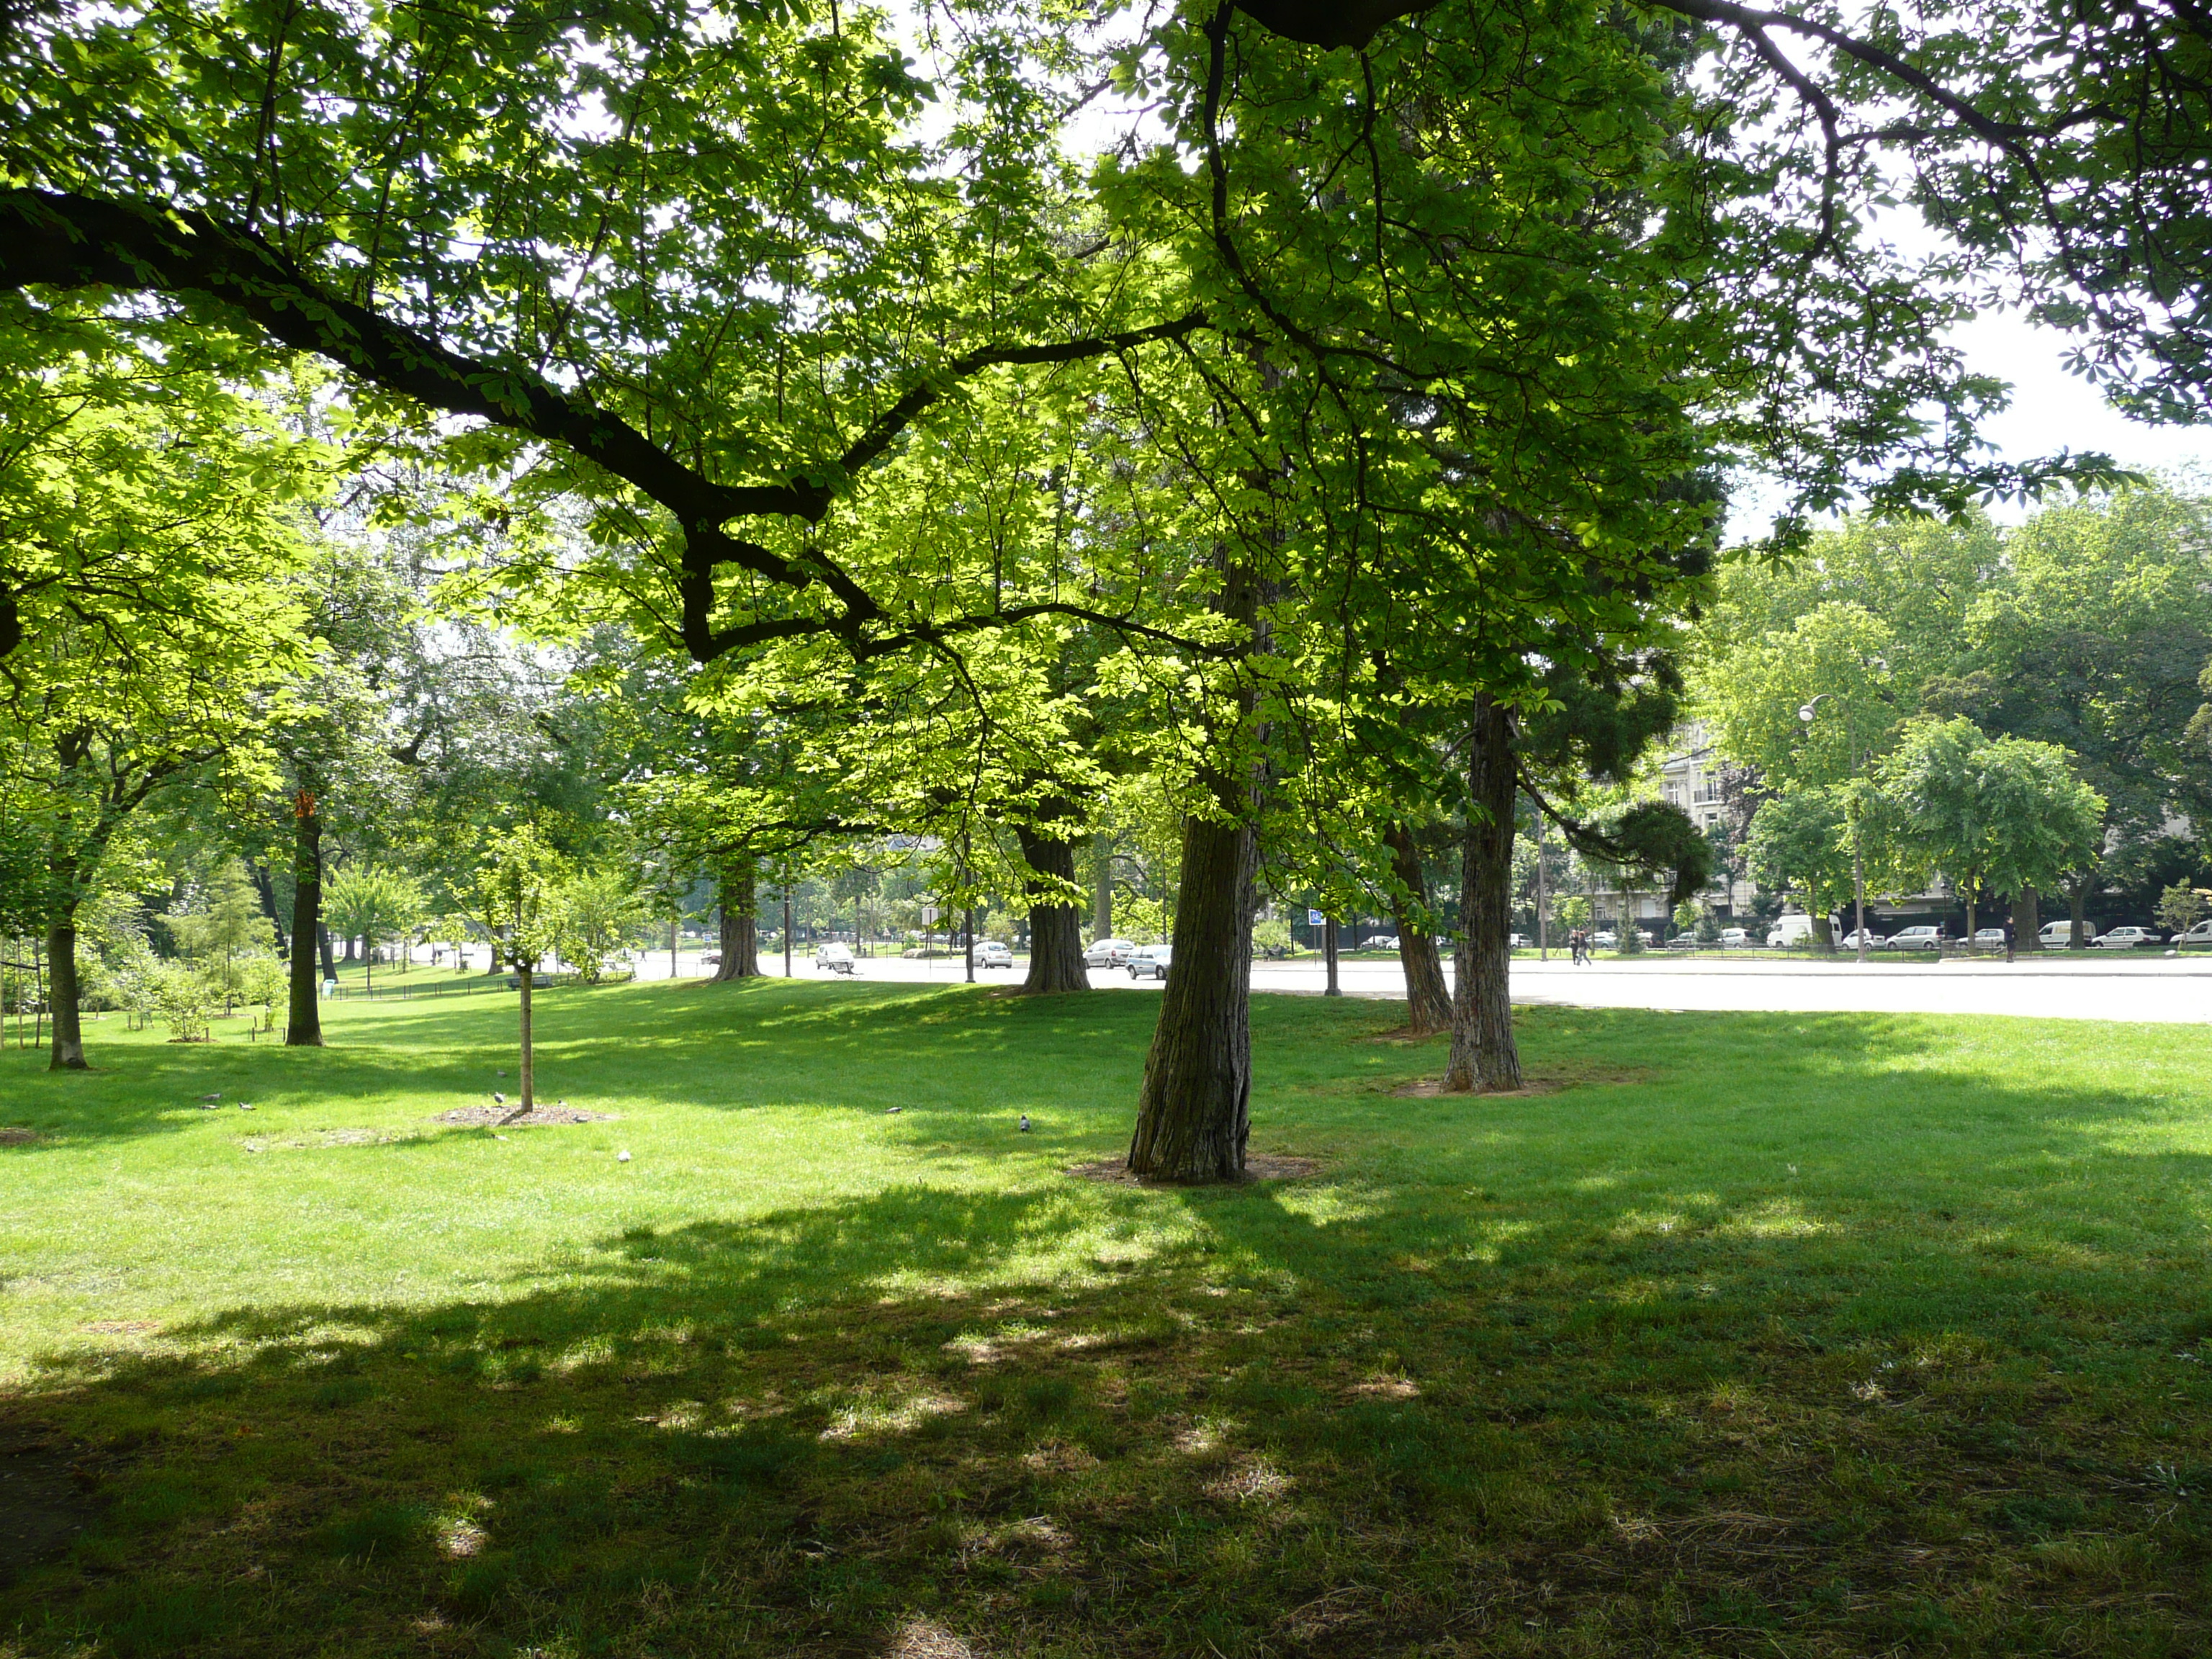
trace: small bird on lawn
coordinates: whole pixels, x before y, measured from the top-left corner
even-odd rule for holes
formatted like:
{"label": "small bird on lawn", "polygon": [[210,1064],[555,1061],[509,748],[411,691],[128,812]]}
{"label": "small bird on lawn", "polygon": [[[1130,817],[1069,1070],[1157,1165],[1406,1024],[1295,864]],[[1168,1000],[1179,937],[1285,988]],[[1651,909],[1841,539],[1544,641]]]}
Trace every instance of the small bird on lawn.
{"label": "small bird on lawn", "polygon": [[617,1152],[617,1162],[631,1162],[631,1155],[629,1151],[623,1150]]}
{"label": "small bird on lawn", "polygon": [[250,1103],[240,1103],[240,1109],[243,1111],[252,1111],[257,1109]]}
{"label": "small bird on lawn", "polygon": [[902,1106],[895,1105],[887,1109],[887,1115],[897,1115],[902,1112]]}
{"label": "small bird on lawn", "polygon": [[217,1092],[205,1095],[201,1097],[204,1102],[216,1102],[221,1099],[221,1094]]}
{"label": "small bird on lawn", "polygon": [[1029,1133],[1031,1127],[1030,1117],[1024,1112],[1019,1118],[1019,1133]]}
{"label": "small bird on lawn", "polygon": [[506,1104],[506,1097],[503,1093],[495,1091],[493,1096],[494,1100],[496,1104],[502,1105]]}

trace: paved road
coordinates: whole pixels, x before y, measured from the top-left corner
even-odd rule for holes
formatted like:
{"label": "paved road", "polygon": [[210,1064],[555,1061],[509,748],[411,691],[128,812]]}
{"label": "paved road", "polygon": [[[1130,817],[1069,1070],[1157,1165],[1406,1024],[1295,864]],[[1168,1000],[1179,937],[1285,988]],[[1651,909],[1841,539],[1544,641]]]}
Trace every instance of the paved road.
{"label": "paved road", "polygon": [[[1527,1003],[1711,1011],[1929,1012],[2179,1023],[2212,1023],[2212,959],[2069,957],[2039,960],[1855,964],[1740,960],[1607,962],[1577,968],[1564,961],[1516,961],[1511,972],[1514,1000]],[[919,961],[879,957],[860,963],[861,978],[907,982],[957,983],[963,975],[960,959]],[[1395,962],[1346,962],[1340,971],[1346,994],[1372,998],[1403,997],[1403,976]],[[1253,984],[1257,990],[1319,994],[1325,980],[1319,963],[1255,963]],[[1131,981],[1124,972],[1099,969],[1091,975],[1095,988],[1147,992],[1158,988],[1155,981]],[[666,977],[667,957],[664,951],[641,963],[648,977]],[[985,983],[1018,982],[1018,969],[978,971]],[[794,976],[815,977],[810,957],[794,957]],[[781,957],[763,959],[769,974],[781,973]],[[687,974],[697,971],[696,957],[687,951],[681,965]]]}

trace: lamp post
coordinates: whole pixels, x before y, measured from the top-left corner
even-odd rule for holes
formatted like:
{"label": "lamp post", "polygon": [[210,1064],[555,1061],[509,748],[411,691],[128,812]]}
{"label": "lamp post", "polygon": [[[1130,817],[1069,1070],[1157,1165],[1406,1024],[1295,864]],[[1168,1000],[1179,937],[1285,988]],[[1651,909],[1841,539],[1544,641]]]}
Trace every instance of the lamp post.
{"label": "lamp post", "polygon": [[[1867,963],[1867,937],[1864,918],[1863,860],[1859,826],[1860,801],[1855,786],[1849,814],[1854,864],[1854,896],[1856,961],[1861,966]],[[1799,708],[1798,719],[1808,726],[1816,716],[1818,702],[1832,698],[1833,693],[1820,693]],[[1860,766],[1859,751],[1847,727],[1846,736],[1850,741],[1850,768],[1854,786],[1857,782]]]}

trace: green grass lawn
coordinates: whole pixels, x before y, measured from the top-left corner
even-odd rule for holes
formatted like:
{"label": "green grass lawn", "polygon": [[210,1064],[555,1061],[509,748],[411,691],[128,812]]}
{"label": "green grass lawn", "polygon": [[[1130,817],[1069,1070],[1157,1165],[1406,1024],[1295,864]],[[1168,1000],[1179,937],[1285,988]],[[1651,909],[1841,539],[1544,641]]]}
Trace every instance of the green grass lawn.
{"label": "green grass lawn", "polygon": [[1026,1002],[984,988],[771,981],[553,992],[540,1002],[544,1091],[612,1121],[496,1133],[432,1121],[511,1083],[512,998],[326,1007],[331,1049],[175,1046],[97,1024],[94,1074],[49,1078],[28,1052],[0,1054],[0,1121],[37,1134],[0,1148],[0,1538],[80,1523],[75,1543],[0,1588],[0,1655],[2187,1655],[2212,1649],[2211,1030],[1996,1020],[1528,1011],[1522,1032],[1532,1073],[1565,1087],[1510,1099],[1405,1098],[1391,1088],[1441,1070],[1442,1048],[1390,1041],[1391,1004],[1256,998],[1255,1150],[1319,1158],[1318,1176],[1230,1190],[1133,1189],[1062,1173],[1124,1146],[1154,999],[1113,994]]}

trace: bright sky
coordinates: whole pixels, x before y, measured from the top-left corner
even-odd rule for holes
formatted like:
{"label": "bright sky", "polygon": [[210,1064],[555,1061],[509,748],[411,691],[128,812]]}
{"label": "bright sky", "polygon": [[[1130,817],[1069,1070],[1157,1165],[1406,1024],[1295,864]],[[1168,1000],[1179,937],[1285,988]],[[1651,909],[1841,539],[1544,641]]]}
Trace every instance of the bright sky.
{"label": "bright sky", "polygon": [[1986,425],[1986,432],[2007,459],[2020,460],[2065,449],[2105,451],[2122,464],[2149,471],[2172,471],[2198,467],[2212,471],[2212,427],[2154,427],[2130,422],[2105,404],[2099,388],[2066,372],[2061,363],[2066,337],[2033,327],[2016,313],[1990,313],[1954,334],[1975,368],[2011,380],[2015,387],[2012,406]]}
{"label": "bright sky", "polygon": [[[2023,461],[2058,453],[2101,451],[2125,467],[2172,477],[2176,482],[2212,492],[2212,427],[2148,426],[2126,418],[2106,404],[2100,388],[2067,372],[2063,363],[2068,337],[2034,327],[2015,313],[1990,312],[1952,332],[1971,369],[2009,381],[2014,389],[2009,408],[1984,422],[1984,434],[2003,459]],[[1738,480],[1733,498],[1728,539],[1741,543],[1765,532],[1781,495],[1748,478]],[[1998,523],[2015,523],[2034,509],[2033,503],[1997,502],[1988,509]]]}

